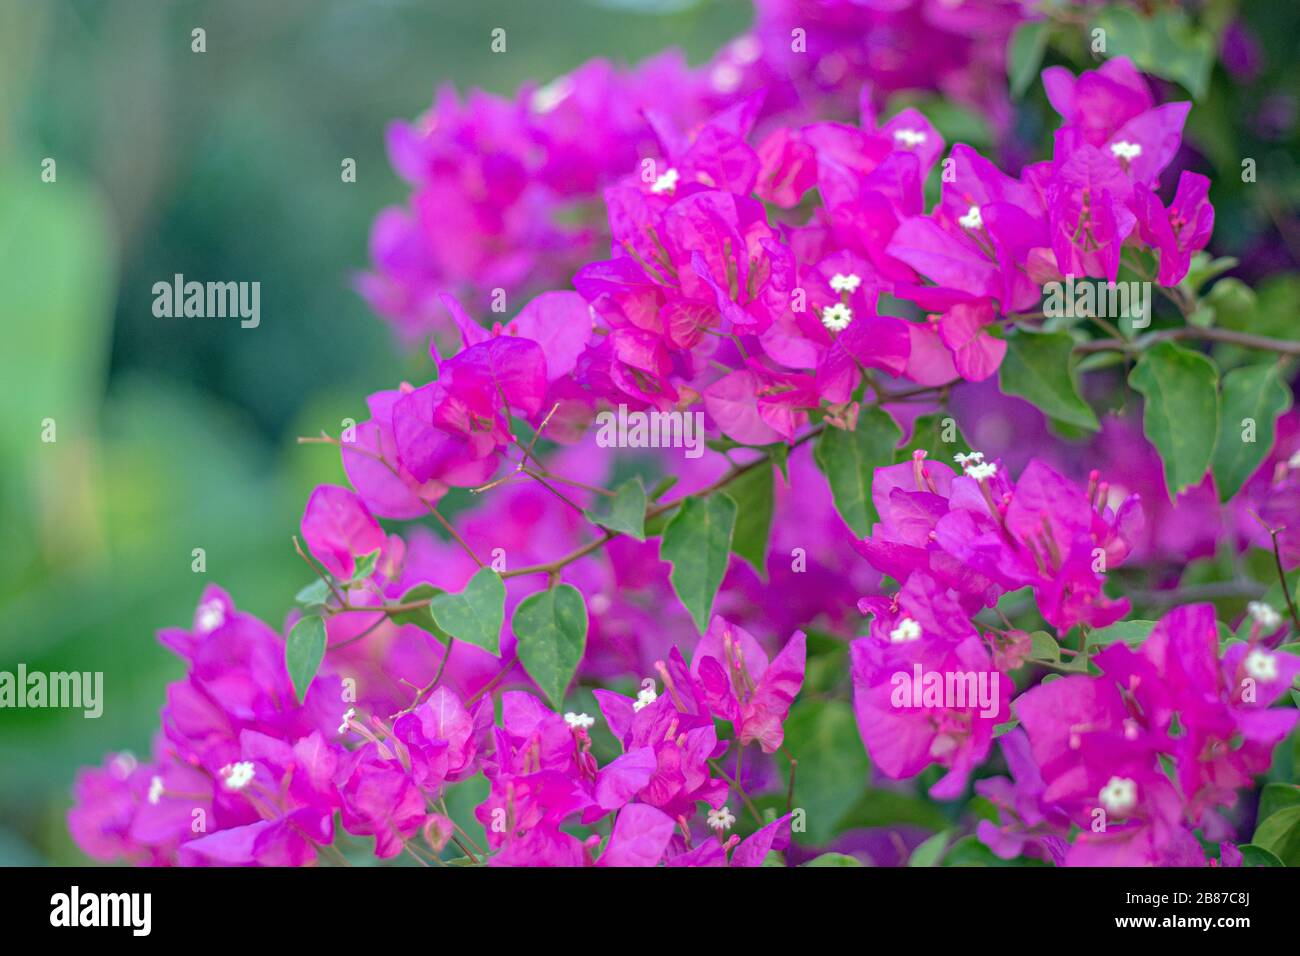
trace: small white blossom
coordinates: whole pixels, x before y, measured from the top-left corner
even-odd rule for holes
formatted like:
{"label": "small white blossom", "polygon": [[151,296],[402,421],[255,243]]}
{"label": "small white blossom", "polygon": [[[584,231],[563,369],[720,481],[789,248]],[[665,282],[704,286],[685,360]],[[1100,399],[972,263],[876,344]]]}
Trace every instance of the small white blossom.
{"label": "small white blossom", "polygon": [[356,713],[355,708],[349,708],[342,716],[340,725],[337,731],[340,735],[348,732],[352,718],[354,718]]}
{"label": "small white blossom", "polygon": [[822,310],[821,316],[822,324],[829,330],[833,332],[839,332],[848,327],[852,320],[853,314],[850,308],[842,303],[835,303]]}
{"label": "small white blossom", "polygon": [[223,624],[225,619],[224,608],[219,600],[213,599],[200,605],[196,615],[196,629],[203,632],[210,632]]}
{"label": "small white blossom", "polygon": [[958,463],[964,470],[969,463],[976,464],[983,462],[984,458],[984,453],[977,451],[973,451],[968,454],[959,453],[954,456],[954,461]]}
{"label": "small white blossom", "polygon": [[966,214],[958,219],[958,223],[963,227],[970,230],[976,230],[983,227],[982,215],[978,206],[972,204]]}
{"label": "small white blossom", "polygon": [[1141,145],[1127,141],[1119,141],[1110,145],[1110,150],[1115,157],[1122,160],[1129,161],[1136,158],[1141,155],[1143,151]]}
{"label": "small white blossom", "polygon": [[139,765],[137,759],[131,751],[123,751],[115,754],[110,763],[112,774],[119,779],[127,779]]}
{"label": "small white blossom", "polygon": [[830,286],[834,291],[844,293],[853,293],[860,287],[861,279],[857,274],[844,274],[836,273],[829,281]]}
{"label": "small white blossom", "polygon": [[997,472],[997,466],[993,463],[978,463],[965,468],[966,475],[979,481],[991,478],[995,476]]}
{"label": "small white blossom", "polygon": [[1108,813],[1119,816],[1125,815],[1135,807],[1137,802],[1137,783],[1131,779],[1112,776],[1105,787],[1099,792],[1098,800]]}
{"label": "small white blossom", "polygon": [[255,773],[254,764],[250,761],[242,761],[224,766],[219,772],[227,789],[236,791],[244,788],[253,780]]}
{"label": "small white blossom", "polygon": [[715,91],[721,93],[731,93],[739,88],[743,79],[743,74],[737,67],[729,63],[723,62],[717,64],[710,73],[710,82]]}
{"label": "small white blossom", "polygon": [[726,805],[716,810],[709,810],[706,817],[708,826],[719,832],[729,830],[735,822],[736,818]]}
{"label": "small white blossom", "polygon": [[657,194],[670,193],[674,193],[678,184],[681,176],[675,168],[670,168],[656,179],[651,187],[651,192]]}
{"label": "small white blossom", "polygon": [[1250,616],[1265,632],[1275,631],[1281,624],[1282,620],[1280,614],[1268,604],[1260,601],[1253,601],[1248,604],[1247,609]]}
{"label": "small white blossom", "polygon": [[633,704],[634,711],[638,711],[655,702],[658,696],[653,679],[646,679],[638,693],[637,699]]}
{"label": "small white blossom", "polygon": [[756,62],[761,54],[761,45],[757,38],[751,34],[745,34],[732,42],[729,49],[732,56],[737,62],[747,65]]}
{"label": "small white blossom", "polygon": [[913,619],[904,616],[890,633],[890,640],[894,643],[901,643],[919,639],[922,635],[921,625]]}
{"label": "small white blossom", "polygon": [[1248,676],[1258,681],[1267,683],[1277,679],[1278,675],[1278,664],[1276,656],[1257,648],[1248,653],[1243,663],[1244,670]]}
{"label": "small white blossom", "polygon": [[578,729],[587,729],[593,726],[595,721],[593,717],[585,713],[565,712],[564,719],[571,728]]}
{"label": "small white blossom", "polygon": [[161,776],[155,774],[151,779],[147,799],[152,806],[158,804],[164,792],[164,782]]}
{"label": "small white blossom", "polygon": [[913,148],[922,144],[927,140],[927,134],[922,131],[909,128],[901,128],[893,132],[893,137],[896,142],[908,148]]}
{"label": "small white blossom", "polygon": [[675,169],[670,169],[661,176],[655,179],[654,183],[651,183],[650,189],[651,193],[659,194],[668,193],[676,193],[677,189],[677,185],[681,180],[681,174]]}
{"label": "small white blossom", "polygon": [[535,112],[543,114],[550,112],[560,105],[574,90],[574,83],[572,78],[565,76],[537,89],[531,97],[530,105]]}

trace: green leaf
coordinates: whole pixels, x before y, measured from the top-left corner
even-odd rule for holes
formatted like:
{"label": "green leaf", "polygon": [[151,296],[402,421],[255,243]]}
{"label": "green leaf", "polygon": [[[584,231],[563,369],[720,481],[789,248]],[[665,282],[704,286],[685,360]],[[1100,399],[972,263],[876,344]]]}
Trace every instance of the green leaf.
{"label": "green leaf", "polygon": [[1075,379],[1074,341],[1068,334],[1032,332],[1022,329],[1007,338],[1008,349],[999,371],[999,383],[1003,392],[1021,397],[1032,403],[1047,415],[1068,424],[1095,431],[1100,427],[1094,412],[1079,394]]}
{"label": "green leaf", "polygon": [[789,482],[788,462],[790,447],[785,442],[777,442],[764,447],[773,463],[781,471],[784,481]]}
{"label": "green leaf", "polygon": [[737,514],[731,549],[737,555],[749,563],[761,578],[766,579],[766,559],[774,508],[774,482],[772,465],[767,459],[728,484],[726,493],[737,503]]}
{"label": "green leaf", "polygon": [[651,490],[649,496],[650,500],[657,501],[669,490],[677,484],[680,476],[674,475],[665,475],[657,481]]}
{"label": "green leaf", "polygon": [[1212,258],[1207,252],[1197,252],[1192,258],[1187,274],[1177,287],[1187,293],[1190,298],[1195,298],[1205,284],[1227,271],[1231,270],[1239,264],[1238,260],[1232,257]]}
{"label": "green leaf", "polygon": [[1194,27],[1183,12],[1172,8],[1159,11],[1151,20],[1148,26],[1153,53],[1150,72],[1180,82],[1198,102],[1206,96],[1215,55],[1215,43],[1208,31]]}
{"label": "green leaf", "polygon": [[353,584],[365,581],[373,575],[381,553],[378,549],[370,553],[355,559],[355,571],[347,584]]}
{"label": "green leaf", "polygon": [[557,710],[562,706],[565,694],[584,653],[589,623],[585,603],[580,593],[572,585],[562,584],[555,588],[530,595],[518,605],[512,619],[512,629],[518,642],[518,657],[525,670]]}
{"label": "green leaf", "polygon": [[968,454],[972,449],[968,441],[951,416],[939,413],[920,416],[914,421],[911,435],[906,444],[895,452],[894,461],[898,463],[911,460],[914,452],[919,450],[927,452],[928,457],[949,462],[955,454]]}
{"label": "green leaf", "polygon": [[1235,368],[1223,376],[1220,426],[1212,463],[1220,500],[1225,502],[1232,498],[1273,448],[1276,418],[1289,409],[1292,402],[1291,392],[1278,377],[1276,363]]}
{"label": "green leaf", "polygon": [[1008,43],[1007,60],[1011,97],[1019,99],[1038,76],[1040,65],[1047,48],[1049,21],[1036,21],[1021,23],[1012,34]]}
{"label": "green leaf", "polygon": [[639,541],[645,541],[646,492],[639,476],[626,481],[616,489],[614,497],[598,496],[597,502],[585,512],[586,516],[595,523],[609,530],[628,535]]}
{"label": "green leaf", "polygon": [[840,853],[831,852],[823,854],[801,865],[804,867],[863,867],[863,863],[855,857]]}
{"label": "green leaf", "polygon": [[[870,768],[868,759],[862,745],[852,707],[846,700],[801,699],[794,704],[785,723],[785,749],[798,760],[795,778],[795,804],[806,812],[806,831],[797,836],[811,845],[824,845],[840,831],[841,821],[863,796]],[[783,771],[788,772],[788,765],[781,761]]]}
{"label": "green leaf", "polygon": [[1060,646],[1053,636],[1044,631],[1035,631],[1030,634],[1031,642],[1031,649],[1030,660],[1051,663],[1060,663]]}
{"label": "green leaf", "polygon": [[818,438],[814,451],[815,462],[828,479],[837,512],[858,537],[866,537],[877,516],[870,499],[870,489],[875,469],[893,463],[895,449],[901,437],[901,430],[888,414],[877,406],[862,410],[853,433],[828,426]]}
{"label": "green leaf", "polygon": [[[914,794],[880,789],[869,789],[862,793],[860,783],[856,781],[860,797],[838,822],[837,831],[909,825],[935,830],[949,826],[950,822],[939,808]],[[798,771],[803,772],[803,761]]]}
{"label": "green leaf", "polygon": [[1118,622],[1109,626],[1091,631],[1089,635],[1089,647],[1099,647],[1120,641],[1132,647],[1138,646],[1148,637],[1155,626],[1156,622],[1147,620],[1131,620]]}
{"label": "green leaf", "polygon": [[1106,7],[1097,13],[1093,24],[1104,29],[1107,43],[1105,52],[1108,57],[1128,57],[1141,70],[1182,84],[1199,101],[1207,92],[1215,50],[1214,40],[1207,30],[1195,27],[1181,10],[1162,10],[1148,19],[1127,7],[1119,4]]}
{"label": "green leaf", "polygon": [[328,581],[318,578],[301,589],[295,596],[296,602],[309,606],[324,605],[331,592]]}
{"label": "green leaf", "polygon": [[1274,813],[1287,807],[1300,805],[1300,787],[1291,784],[1275,783],[1268,783],[1262,788],[1256,820],[1260,822],[1264,821]]}
{"label": "green leaf", "polygon": [[285,664],[299,701],[303,701],[323,659],[326,648],[326,629],[324,619],[315,615],[308,615],[301,618],[290,631],[285,646]]}
{"label": "green leaf", "polygon": [[999,737],[1009,732],[1019,726],[1019,721],[1013,718],[1000,724],[995,725],[993,732],[995,738]]}
{"label": "green leaf", "polygon": [[1286,866],[1300,866],[1300,805],[1293,805],[1278,810],[1258,824],[1251,843],[1272,853]]}
{"label": "green leaf", "polygon": [[908,860],[908,867],[931,867],[938,866],[944,855],[951,833],[947,831],[943,831],[927,839],[915,848]]}
{"label": "green leaf", "polygon": [[1034,867],[1048,865],[1043,861],[1022,856],[1009,860],[1004,860],[997,856],[972,833],[955,841],[943,859],[943,867]]}
{"label": "green leaf", "polygon": [[1157,344],[1144,353],[1129,376],[1129,384],[1145,397],[1144,433],[1159,452],[1164,463],[1166,483],[1171,501],[1184,489],[1201,481],[1209,467],[1214,452],[1217,426],[1219,420],[1218,373],[1213,363],[1202,355],[1166,341]]}
{"label": "green leaf", "polygon": [[1237,846],[1243,857],[1242,867],[1284,867],[1285,865],[1279,858],[1270,851],[1254,844],[1245,844]]}
{"label": "green leaf", "polygon": [[[391,622],[401,625],[410,624],[418,627],[437,637],[445,643],[450,639],[448,634],[437,626],[429,606],[425,606],[407,611],[399,612],[390,615]],[[429,600],[445,592],[429,583],[420,583],[407,590],[396,603],[409,604]]]}
{"label": "green leaf", "polygon": [[437,627],[456,639],[484,649],[495,655],[499,655],[499,639],[504,617],[505,586],[499,574],[490,568],[483,568],[472,577],[461,593],[438,593],[430,603],[430,611]]}
{"label": "green leaf", "polygon": [[677,595],[692,616],[698,629],[702,634],[707,628],[714,600],[727,568],[737,513],[737,503],[725,494],[714,494],[707,498],[687,497],[665,529],[660,549],[660,558],[672,564],[670,580]]}

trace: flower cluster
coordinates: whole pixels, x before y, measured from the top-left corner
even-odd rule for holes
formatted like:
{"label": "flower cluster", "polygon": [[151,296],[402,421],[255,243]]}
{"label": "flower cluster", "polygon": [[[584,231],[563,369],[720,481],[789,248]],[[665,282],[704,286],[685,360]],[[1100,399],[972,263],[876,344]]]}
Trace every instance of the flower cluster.
{"label": "flower cluster", "polygon": [[[737,820],[726,804],[732,784],[714,772],[730,747],[758,742],[764,754],[781,747],[782,726],[804,677],[804,636],[797,632],[772,661],[748,632],[717,617],[688,666],[675,646],[635,699],[598,690],[600,712],[623,752],[601,767],[592,752],[593,717],[583,713],[556,714],[530,693],[509,690],[501,696],[501,724],[494,726],[491,700],[479,693],[468,703],[447,686],[437,686],[393,716],[362,718],[356,705],[338,712],[353,690],[335,675],[319,675],[301,705],[286,673],[280,636],[254,617],[236,610],[225,593],[210,587],[197,610],[193,630],[166,629],[159,638],[189,664],[187,678],[169,687],[153,762],[139,765],[129,754],[112,755],[103,768],[81,773],[69,822],[73,837],[97,859],[185,865],[306,865],[335,842],[335,814],[348,834],[373,838],[377,858],[439,853],[452,841],[476,860],[474,842],[446,815],[445,788],[481,773],[491,782],[488,798],[476,809],[494,865],[756,866],[790,839],[790,814],[763,822],[748,838],[727,834]],[[574,823],[591,828],[612,818],[607,841],[597,832],[582,840],[561,826]],[[731,724],[733,740],[719,740],[714,720]]]}
{"label": "flower cluster", "polygon": [[[1159,177],[1173,159],[1190,103],[1156,104],[1144,78],[1121,57],[1077,77],[1058,67],[1043,72],[1048,95],[1062,117],[1052,160],[1029,165],[1014,179],[964,143],[950,149],[926,116],[910,108],[881,123],[866,99],[859,126],[828,121],[758,130],[768,90],[758,90],[706,119],[683,124],[672,113],[652,113],[657,156],[605,170],[603,194],[613,257],[586,263],[573,273],[574,292],[547,292],[529,302],[512,321],[486,332],[444,288],[419,293],[430,309],[451,314],[460,350],[445,360],[434,350],[438,381],[370,396],[371,413],[349,471],[378,514],[408,518],[449,486],[478,486],[496,470],[515,413],[535,427],[554,414],[558,438],[580,431],[606,403],[674,412],[702,403],[712,427],[740,444],[791,442],[815,410],[838,415],[855,401],[871,371],[930,387],[994,375],[1007,350],[1000,319],[1038,306],[1042,284],[1074,277],[1116,281],[1124,248],[1154,252],[1159,284],[1173,287],[1187,274],[1191,255],[1206,245],[1214,222],[1206,178],[1184,171],[1168,208],[1158,197]],[[499,211],[507,203],[490,191],[457,187],[451,191]],[[939,168],[941,199],[926,212],[923,184]],[[472,224],[436,231],[458,243],[476,235]],[[448,176],[476,175],[472,164],[447,161]],[[885,294],[913,318],[880,313]],[[452,201],[437,199],[439,217]]]}
{"label": "flower cluster", "polygon": [[[467,297],[476,308],[487,309],[494,299],[555,287],[609,238],[598,210],[603,191],[651,156],[670,157],[679,142],[669,138],[761,92],[767,96],[764,117],[773,121],[808,113],[848,117],[857,104],[859,89],[876,102],[900,90],[934,90],[1000,117],[999,128],[1006,128],[1010,109],[1001,82],[1007,38],[1027,13],[1009,0],[968,1],[958,15],[926,0],[870,4],[758,0],[754,29],[725,45],[708,64],[691,68],[679,52],[664,53],[630,69],[594,59],[545,85],[527,85],[509,99],[474,90],[462,100],[451,88],[440,90],[431,109],[414,123],[394,122],[387,132],[392,167],[414,188],[408,206],[387,209],[375,220],[370,239],[373,270],[359,279],[359,288],[373,308],[410,340],[443,324],[437,296],[445,292]],[[677,176],[660,159],[661,171],[650,178],[665,189]]]}
{"label": "flower cluster", "polygon": [[[1192,828],[1201,827],[1207,840],[1226,840],[1231,831],[1218,811],[1236,803],[1236,792],[1269,767],[1273,749],[1294,727],[1298,714],[1293,708],[1271,708],[1300,673],[1300,657],[1273,649],[1265,629],[1256,624],[1247,640],[1230,640],[1222,651],[1212,606],[1191,605],[1168,612],[1136,650],[1116,641],[1094,657],[1100,676],[1072,675],[1032,688],[1012,705],[1021,726],[1000,740],[1014,779],[998,778],[977,784],[977,790],[999,806],[1000,822],[982,821],[978,835],[999,855],[1010,858],[1026,852],[1067,865],[1204,865],[1205,854]],[[1220,861],[1241,860],[1229,842]]]}
{"label": "flower cluster", "polygon": [[[1141,504],[1136,494],[1112,503],[1109,486],[1094,472],[1083,489],[1040,461],[1031,461],[1013,484],[996,462],[986,462],[982,453],[958,454],[961,475],[944,464],[925,461],[925,452],[916,453],[912,461],[876,470],[871,496],[881,520],[858,549],[876,567],[904,585],[895,600],[864,599],[863,610],[874,613],[873,634],[889,633],[902,614],[921,621],[935,632],[956,638],[970,633],[969,617],[983,607],[992,607],[1003,594],[1024,587],[1032,588],[1043,618],[1063,634],[1079,624],[1101,628],[1121,618],[1130,609],[1126,599],[1110,600],[1103,592],[1106,570],[1122,564],[1142,526]],[[942,612],[933,605],[943,601]]]}

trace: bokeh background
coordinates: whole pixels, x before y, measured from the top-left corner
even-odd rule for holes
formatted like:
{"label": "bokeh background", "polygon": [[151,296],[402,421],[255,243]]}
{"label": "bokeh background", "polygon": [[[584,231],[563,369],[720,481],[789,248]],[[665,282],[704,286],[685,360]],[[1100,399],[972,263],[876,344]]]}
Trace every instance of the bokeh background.
{"label": "bokeh background", "polygon": [[[364,415],[363,395],[416,372],[418,356],[406,354],[353,290],[375,212],[406,195],[384,156],[383,131],[389,119],[417,117],[445,81],[509,94],[524,80],[547,80],[596,55],[631,63],[675,45],[696,65],[749,25],[753,11],[739,0],[0,0],[0,617],[0,669],[106,671],[104,716],[88,721],[76,710],[0,710],[0,865],[86,862],[67,836],[64,821],[74,769],[124,747],[147,753],[166,683],[181,676],[181,665],[154,640],[158,627],[187,623],[204,584],[218,580],[246,610],[278,623],[305,578],[289,542],[311,487],[340,477],[335,455],[294,440]],[[1300,84],[1300,15],[1293,0],[1250,0],[1241,11],[1259,46],[1225,53],[1254,59],[1247,73],[1215,66],[1210,94],[1193,112],[1187,138],[1216,177],[1218,221],[1213,251],[1242,259],[1237,275],[1270,291],[1279,328],[1253,328],[1263,334],[1292,335],[1300,310],[1300,282],[1276,277],[1300,263],[1296,123]],[[189,278],[261,282],[261,326],[242,330],[237,320],[154,318],[152,286],[180,272]],[[1036,89],[1023,111],[1024,141],[1039,144],[1050,134],[1042,93]],[[950,109],[938,122],[948,136],[982,146],[979,123]],[[1274,173],[1250,188],[1239,182],[1239,155],[1255,156]],[[501,24],[509,25],[510,53],[489,55],[486,36]],[[191,29],[207,32],[207,53],[191,53]],[[340,162],[356,159],[357,182],[341,182]],[[40,181],[45,158],[57,162],[57,182]],[[192,571],[194,548],[205,550],[206,572]],[[57,441],[40,440],[46,419],[55,421]]]}

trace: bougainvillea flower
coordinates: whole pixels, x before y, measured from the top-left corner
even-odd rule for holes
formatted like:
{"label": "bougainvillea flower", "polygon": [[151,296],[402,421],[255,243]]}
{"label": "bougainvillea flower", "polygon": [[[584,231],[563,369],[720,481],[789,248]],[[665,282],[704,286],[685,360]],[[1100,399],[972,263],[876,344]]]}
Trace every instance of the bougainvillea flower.
{"label": "bougainvillea flower", "polygon": [[691,676],[700,683],[708,709],[716,716],[733,723],[737,740],[743,746],[757,740],[765,753],[772,753],[780,748],[784,734],[783,723],[804,679],[805,635],[797,631],[771,662],[762,648],[746,630],[715,616],[696,649],[691,664]]}

